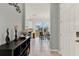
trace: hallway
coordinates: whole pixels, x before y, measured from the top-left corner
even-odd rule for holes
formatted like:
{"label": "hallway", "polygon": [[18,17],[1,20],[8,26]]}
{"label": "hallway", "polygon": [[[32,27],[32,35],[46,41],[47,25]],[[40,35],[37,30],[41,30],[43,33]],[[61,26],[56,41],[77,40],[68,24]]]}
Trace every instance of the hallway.
{"label": "hallway", "polygon": [[29,56],[59,56],[58,52],[57,52],[53,51],[55,52],[50,52],[49,44],[49,40],[45,39],[46,40],[42,40],[38,38],[34,39],[31,39],[31,48]]}
{"label": "hallway", "polygon": [[49,41],[47,40],[42,40],[38,38],[34,39],[31,39],[31,50],[29,55],[32,56],[48,56],[49,54]]}

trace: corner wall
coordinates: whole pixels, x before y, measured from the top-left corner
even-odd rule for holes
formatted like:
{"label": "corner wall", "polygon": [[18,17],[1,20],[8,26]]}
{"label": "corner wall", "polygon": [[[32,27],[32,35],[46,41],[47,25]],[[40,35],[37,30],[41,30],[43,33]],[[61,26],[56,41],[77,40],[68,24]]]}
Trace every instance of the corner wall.
{"label": "corner wall", "polygon": [[50,23],[51,27],[50,25],[51,31],[51,35],[50,46],[51,50],[59,50],[59,34],[60,28],[59,30],[60,24],[59,26],[60,20],[59,15],[60,17],[60,11],[59,4],[57,3],[51,3],[50,10]]}

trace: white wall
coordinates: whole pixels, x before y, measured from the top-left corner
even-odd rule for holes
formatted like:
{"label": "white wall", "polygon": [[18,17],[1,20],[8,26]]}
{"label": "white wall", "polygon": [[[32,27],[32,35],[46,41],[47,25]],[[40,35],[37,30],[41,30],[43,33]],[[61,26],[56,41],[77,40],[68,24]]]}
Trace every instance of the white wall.
{"label": "white wall", "polygon": [[[27,3],[25,7],[26,7],[25,10],[26,8],[25,12],[26,10],[26,17],[25,15],[26,21],[26,25],[27,27],[28,23],[33,23],[32,24],[32,25],[36,25],[34,24],[38,23],[42,21],[47,23],[50,29],[50,4],[46,3]],[[28,26],[31,26],[31,24],[30,25]],[[32,21],[33,22],[31,22],[31,21]]]}
{"label": "white wall", "polygon": [[[23,16],[21,12],[19,15],[18,11],[17,13],[15,7],[11,6],[7,3],[3,4],[4,3],[0,4],[0,45],[5,43],[6,31],[7,28],[9,28],[10,36],[10,40],[14,40],[14,26],[17,25],[18,25],[18,31],[21,31],[22,29],[22,16]],[[22,10],[22,4],[19,4],[21,8]]]}

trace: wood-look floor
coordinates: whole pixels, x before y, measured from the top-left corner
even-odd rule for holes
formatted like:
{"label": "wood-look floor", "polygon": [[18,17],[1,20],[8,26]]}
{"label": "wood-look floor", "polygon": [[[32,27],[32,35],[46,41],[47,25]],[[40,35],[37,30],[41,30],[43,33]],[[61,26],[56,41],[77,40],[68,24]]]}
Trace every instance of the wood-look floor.
{"label": "wood-look floor", "polygon": [[35,39],[31,39],[31,43],[30,41],[31,44],[31,48],[29,56],[60,56],[60,54],[56,51],[50,51],[49,44],[49,40],[45,39],[44,40],[37,38]]}

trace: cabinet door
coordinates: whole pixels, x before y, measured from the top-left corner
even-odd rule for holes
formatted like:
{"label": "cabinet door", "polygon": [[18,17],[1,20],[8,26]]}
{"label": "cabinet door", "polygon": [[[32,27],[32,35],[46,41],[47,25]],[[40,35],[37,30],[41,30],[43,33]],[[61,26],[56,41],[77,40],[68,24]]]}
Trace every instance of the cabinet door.
{"label": "cabinet door", "polygon": [[[79,35],[76,33],[79,33],[79,4],[76,3],[74,6],[75,11],[74,9],[75,15],[74,21],[75,19],[74,24],[74,39],[75,45],[74,43],[75,47],[75,55],[78,56],[79,56]],[[77,35],[76,36],[76,34],[77,34]]]}
{"label": "cabinet door", "polygon": [[74,43],[73,36],[74,22],[74,16],[75,18],[74,13],[74,4],[60,4],[60,46],[61,54],[64,55],[74,55],[74,44],[73,46]]}

